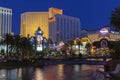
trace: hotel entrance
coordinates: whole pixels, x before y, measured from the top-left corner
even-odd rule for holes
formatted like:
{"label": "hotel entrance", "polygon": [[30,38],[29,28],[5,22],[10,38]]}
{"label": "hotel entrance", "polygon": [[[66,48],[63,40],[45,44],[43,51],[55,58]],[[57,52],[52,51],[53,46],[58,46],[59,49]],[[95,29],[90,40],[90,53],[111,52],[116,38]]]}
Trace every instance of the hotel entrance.
{"label": "hotel entrance", "polygon": [[104,38],[102,39],[101,39],[100,43],[100,47],[103,48],[108,48],[108,40]]}

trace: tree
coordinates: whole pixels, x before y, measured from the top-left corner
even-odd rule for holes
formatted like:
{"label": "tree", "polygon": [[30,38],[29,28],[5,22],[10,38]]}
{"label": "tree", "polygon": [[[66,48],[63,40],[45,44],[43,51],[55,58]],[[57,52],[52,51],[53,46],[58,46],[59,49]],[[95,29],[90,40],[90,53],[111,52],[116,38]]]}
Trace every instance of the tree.
{"label": "tree", "polygon": [[79,47],[79,53],[81,49],[80,50],[80,46],[82,46],[83,45],[80,39],[76,39],[76,43]]}
{"label": "tree", "polygon": [[29,38],[23,37],[22,36],[20,43],[18,44],[22,44],[20,46],[22,53],[23,57],[27,56],[28,57],[29,57],[34,54],[31,53],[34,52],[33,48],[30,42]]}
{"label": "tree", "polygon": [[74,41],[73,40],[69,40],[71,41],[68,41],[68,45],[70,46],[71,50],[70,49],[70,54],[72,54],[72,46],[74,45]]}
{"label": "tree", "polygon": [[11,47],[13,44],[13,35],[9,34],[7,34],[3,37],[5,38],[0,42],[0,44],[5,45],[6,45],[7,49],[6,47],[6,57],[8,61],[8,56],[10,55],[9,52],[10,52],[12,47]]}
{"label": "tree", "polygon": [[14,45],[15,51],[18,55],[20,53],[21,43],[21,39],[19,35],[15,35],[14,38]]}
{"label": "tree", "polygon": [[[112,12],[110,20],[111,25],[115,27],[119,30],[120,30],[120,7],[116,7],[118,8],[114,8],[116,9]],[[120,48],[119,50],[120,45],[120,41],[118,41],[113,44],[114,45],[113,50],[115,51],[113,55],[112,54],[113,60],[115,58],[116,59],[120,59],[120,53],[119,55],[120,51]]]}
{"label": "tree", "polygon": [[115,27],[119,30],[120,30],[120,7],[116,8],[114,8],[116,9],[112,12],[110,20],[110,24]]}
{"label": "tree", "polygon": [[117,42],[114,42],[113,46],[113,50],[114,50],[111,54],[111,56],[113,60],[120,59],[120,41],[115,41]]}
{"label": "tree", "polygon": [[89,55],[91,54],[91,49],[92,47],[90,43],[88,41],[85,47],[86,48]]}

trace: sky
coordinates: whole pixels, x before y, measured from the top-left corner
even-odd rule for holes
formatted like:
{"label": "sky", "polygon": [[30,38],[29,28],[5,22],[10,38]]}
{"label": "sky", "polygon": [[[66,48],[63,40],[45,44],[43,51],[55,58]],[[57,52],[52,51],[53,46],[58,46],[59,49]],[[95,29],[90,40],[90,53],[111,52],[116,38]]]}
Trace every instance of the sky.
{"label": "sky", "polygon": [[86,29],[90,30],[95,29],[99,29],[104,26],[110,26],[110,18],[112,11],[114,11],[115,8],[120,7],[120,0],[0,0],[0,7],[2,7],[11,8],[13,13],[12,14],[12,30],[14,33],[15,34],[19,34],[20,30],[20,15],[25,12],[39,12],[46,11],[47,13],[48,9],[48,8],[53,7],[58,8],[63,10],[63,14],[66,15],[75,17],[80,18],[81,25],[81,29]]}

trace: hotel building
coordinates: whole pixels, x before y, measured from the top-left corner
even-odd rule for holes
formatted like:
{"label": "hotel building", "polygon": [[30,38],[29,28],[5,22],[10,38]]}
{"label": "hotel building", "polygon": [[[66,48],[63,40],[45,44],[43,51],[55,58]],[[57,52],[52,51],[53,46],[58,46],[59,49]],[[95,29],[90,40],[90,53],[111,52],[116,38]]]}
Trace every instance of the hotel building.
{"label": "hotel building", "polygon": [[44,35],[47,39],[48,37],[48,33],[49,35],[48,30],[49,30],[48,27],[49,29],[48,23],[48,19],[49,17],[48,12],[25,12],[27,13],[23,13],[21,16],[21,24],[20,35],[24,37],[33,36],[34,36],[36,29],[38,29],[39,26],[44,33]]}
{"label": "hotel building", "polygon": [[86,31],[87,36],[85,37],[88,37],[93,44],[94,45],[98,48],[110,48],[111,46],[111,42],[119,41],[120,39],[120,32],[115,31],[113,30],[109,27],[104,27],[99,30],[96,30]]}
{"label": "hotel building", "polygon": [[49,25],[49,29],[50,33],[49,31],[49,36],[53,38],[54,42],[61,41],[59,40],[67,41],[75,39],[75,38],[80,36],[79,32],[80,34],[80,22],[79,18],[77,18],[69,16],[56,14],[55,16],[54,16],[56,20],[54,22],[50,22]]}
{"label": "hotel building", "polygon": [[55,42],[62,40],[65,41],[71,40],[77,38],[75,37],[79,37],[80,29],[80,22],[79,18],[77,18],[69,16],[63,15],[63,11],[61,9],[53,8],[49,8],[49,12],[27,12],[22,14],[21,17],[21,24],[20,35],[25,37],[30,36],[34,36],[34,33],[37,28],[40,27],[41,29],[44,33],[44,35],[47,39],[50,38]]}
{"label": "hotel building", "polygon": [[11,33],[12,29],[12,9],[11,9],[0,7],[0,36],[2,36],[8,33]]}

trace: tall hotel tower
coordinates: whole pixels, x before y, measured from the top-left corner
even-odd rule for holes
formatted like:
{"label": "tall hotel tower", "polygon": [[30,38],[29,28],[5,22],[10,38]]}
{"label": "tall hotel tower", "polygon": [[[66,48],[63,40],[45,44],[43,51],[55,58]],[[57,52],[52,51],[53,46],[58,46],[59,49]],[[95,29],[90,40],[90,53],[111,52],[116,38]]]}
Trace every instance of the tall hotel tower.
{"label": "tall hotel tower", "polygon": [[56,42],[62,40],[67,41],[77,38],[75,37],[79,37],[80,29],[80,22],[79,18],[77,18],[69,16],[63,15],[63,11],[61,9],[53,8],[49,8],[49,12],[27,12],[22,14],[21,17],[21,24],[20,35],[25,37],[30,36],[34,36],[34,33],[39,26],[44,33],[44,36],[47,38],[53,38],[51,39],[55,41],[53,42]]}
{"label": "tall hotel tower", "polygon": [[25,12],[27,13],[23,13],[21,16],[21,24],[20,35],[24,37],[33,36],[34,36],[35,32],[38,28],[39,26],[44,33],[44,35],[47,39],[48,37],[48,33],[49,35],[48,30],[49,30],[48,27],[49,29],[48,23],[48,19],[49,17],[48,12]]}
{"label": "tall hotel tower", "polygon": [[12,29],[12,9],[11,9],[0,7],[0,36],[2,36],[8,33],[11,33]]}
{"label": "tall hotel tower", "polygon": [[80,22],[79,18],[77,18],[69,16],[63,15],[63,14],[62,10],[54,8],[49,8],[49,13],[50,11],[49,16],[50,16],[49,21],[49,37],[53,39],[51,40],[54,40],[54,42],[57,42],[61,40],[66,42],[71,40],[75,39],[75,38],[80,36]]}

